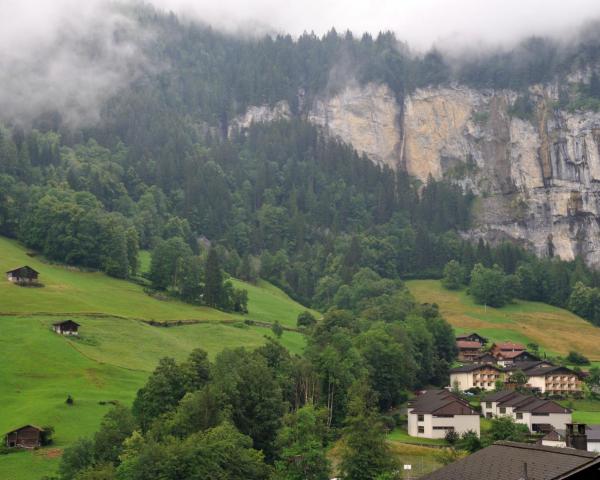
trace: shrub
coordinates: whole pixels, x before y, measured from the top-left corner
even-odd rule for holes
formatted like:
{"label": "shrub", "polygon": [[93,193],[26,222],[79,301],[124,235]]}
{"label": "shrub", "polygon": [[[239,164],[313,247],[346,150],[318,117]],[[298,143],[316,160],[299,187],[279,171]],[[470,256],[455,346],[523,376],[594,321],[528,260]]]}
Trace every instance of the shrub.
{"label": "shrub", "polygon": [[571,364],[578,365],[589,365],[590,363],[589,359],[582,354],[578,352],[572,351],[571,350],[566,358],[566,361]]}

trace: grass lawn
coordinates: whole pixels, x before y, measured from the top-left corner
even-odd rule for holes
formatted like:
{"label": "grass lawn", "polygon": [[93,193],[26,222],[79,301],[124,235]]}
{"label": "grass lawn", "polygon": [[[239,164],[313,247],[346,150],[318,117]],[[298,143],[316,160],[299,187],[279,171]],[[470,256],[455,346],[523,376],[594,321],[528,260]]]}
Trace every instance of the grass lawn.
{"label": "grass lawn", "polygon": [[454,326],[457,333],[476,331],[489,338],[491,342],[506,341],[513,341],[525,344],[533,342],[541,346],[541,351],[553,355],[566,355],[571,350],[580,352],[591,360],[600,361],[600,328],[563,309],[536,302],[517,301],[500,309],[476,305],[466,291],[450,291],[442,287],[439,280],[415,280],[405,282],[419,302],[437,303],[444,317]]}
{"label": "grass lawn", "polygon": [[594,400],[566,400],[562,401],[559,401],[560,404],[573,410],[572,418],[573,417],[573,422],[584,423],[591,425],[596,425],[600,424],[600,401]]}
{"label": "grass lawn", "polygon": [[[0,237],[0,271],[27,264],[39,271],[44,288],[22,288],[0,278],[0,349],[4,361],[0,363],[0,434],[25,424],[55,427],[55,442],[52,447],[33,452],[20,452],[0,456],[0,480],[35,480],[55,472],[63,448],[79,437],[93,434],[114,400],[128,405],[162,356],[169,356],[182,360],[194,348],[202,347],[213,357],[224,348],[244,347],[255,348],[265,343],[265,337],[274,337],[270,328],[244,325],[245,318],[268,323],[278,320],[284,325],[295,326],[296,315],[306,309],[266,281],[252,286],[235,281],[237,285],[248,289],[250,313],[246,316],[228,314],[208,308],[192,306],[176,301],[161,301],[146,295],[137,284],[108,277],[101,273],[82,272],[77,269],[47,263],[40,257],[29,257],[18,243]],[[82,325],[79,340],[61,337],[50,330],[50,324],[66,317],[74,319]],[[301,353],[305,343],[304,335],[286,330],[279,341],[293,353]],[[151,326],[141,320],[198,320],[202,323],[168,327]],[[75,398],[75,404],[69,407],[65,402],[68,394]]]}
{"label": "grass lawn", "polygon": [[390,432],[387,438],[391,441],[419,445],[425,445],[444,446],[448,443],[443,439],[433,439],[413,437],[409,435],[405,429],[397,428]]}

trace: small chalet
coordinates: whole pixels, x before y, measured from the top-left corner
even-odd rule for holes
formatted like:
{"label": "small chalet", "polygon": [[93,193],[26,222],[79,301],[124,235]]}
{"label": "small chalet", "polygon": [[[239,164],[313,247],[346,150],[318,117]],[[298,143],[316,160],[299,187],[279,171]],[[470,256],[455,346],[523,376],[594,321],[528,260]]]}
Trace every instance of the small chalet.
{"label": "small chalet", "polygon": [[525,346],[516,343],[510,342],[504,342],[500,343],[495,343],[490,347],[490,352],[496,359],[499,364],[503,365],[512,363],[513,359],[520,354],[526,350]]}
{"label": "small chalet", "polygon": [[475,363],[479,363],[496,364],[497,362],[495,357],[488,352],[481,352],[474,360]]}
{"label": "small chalet", "polygon": [[78,336],[78,330],[81,325],[71,320],[66,320],[58,323],[54,323],[52,327],[53,331],[61,335]]}
{"label": "small chalet", "polygon": [[44,431],[42,428],[31,425],[26,425],[22,427],[7,433],[5,437],[5,445],[9,448],[22,448],[31,449],[39,447],[42,445],[42,439]]}
{"label": "small chalet", "polygon": [[471,362],[481,355],[481,344],[475,341],[461,340],[457,340],[456,344],[458,351],[458,360],[464,362]]}
{"label": "small chalet", "polygon": [[37,283],[39,274],[36,270],[26,265],[6,272],[8,281],[15,283],[22,284],[32,284]]}
{"label": "small chalet", "polygon": [[466,341],[475,342],[479,343],[482,348],[485,344],[486,344],[488,340],[480,335],[474,332],[469,334],[464,334],[456,336],[456,340],[459,341]]}
{"label": "small chalet", "polygon": [[460,335],[456,337],[456,344],[458,351],[458,360],[464,362],[469,362],[474,361],[476,357],[480,356],[482,347],[487,343],[487,339],[474,332],[473,333]]}

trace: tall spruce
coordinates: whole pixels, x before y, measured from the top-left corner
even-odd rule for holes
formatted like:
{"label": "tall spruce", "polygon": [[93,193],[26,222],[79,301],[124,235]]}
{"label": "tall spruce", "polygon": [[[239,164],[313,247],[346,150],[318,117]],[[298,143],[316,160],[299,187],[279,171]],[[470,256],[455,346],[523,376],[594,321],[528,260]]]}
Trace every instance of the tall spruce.
{"label": "tall spruce", "polygon": [[213,248],[211,248],[208,253],[205,270],[205,279],[204,302],[207,306],[218,307],[222,305],[224,296],[223,275],[221,268],[220,261],[217,251]]}

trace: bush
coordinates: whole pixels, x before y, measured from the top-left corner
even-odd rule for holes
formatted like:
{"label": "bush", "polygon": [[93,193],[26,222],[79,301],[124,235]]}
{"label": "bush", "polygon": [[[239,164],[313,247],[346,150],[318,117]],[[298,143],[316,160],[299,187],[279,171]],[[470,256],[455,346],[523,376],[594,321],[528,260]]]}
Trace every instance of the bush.
{"label": "bush", "polygon": [[590,363],[589,359],[582,354],[578,352],[572,351],[571,350],[566,358],[566,361],[571,364],[578,365],[589,365]]}
{"label": "bush", "polygon": [[315,317],[308,311],[304,311],[299,314],[297,318],[297,326],[300,327],[304,327],[309,328],[315,325],[317,321]]}

